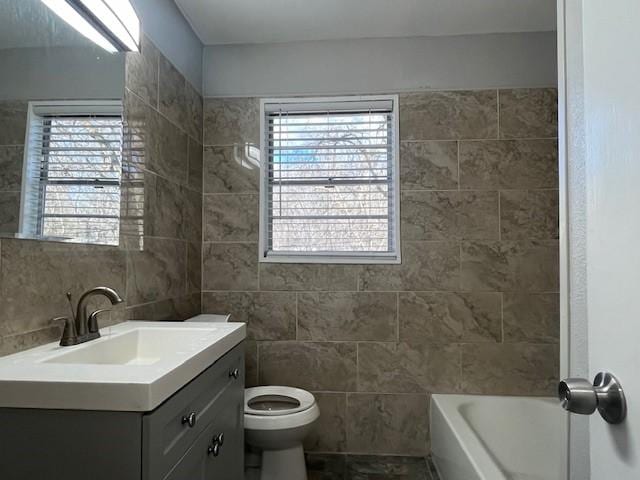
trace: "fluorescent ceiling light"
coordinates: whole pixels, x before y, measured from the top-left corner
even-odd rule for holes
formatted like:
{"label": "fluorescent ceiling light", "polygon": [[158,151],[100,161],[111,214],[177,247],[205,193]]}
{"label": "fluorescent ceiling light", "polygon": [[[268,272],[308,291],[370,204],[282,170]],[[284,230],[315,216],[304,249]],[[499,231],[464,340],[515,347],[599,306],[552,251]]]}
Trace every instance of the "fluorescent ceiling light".
{"label": "fluorescent ceiling light", "polygon": [[140,22],[129,0],[43,0],[41,1],[80,33],[95,43],[111,53],[118,51],[139,51],[140,35]]}

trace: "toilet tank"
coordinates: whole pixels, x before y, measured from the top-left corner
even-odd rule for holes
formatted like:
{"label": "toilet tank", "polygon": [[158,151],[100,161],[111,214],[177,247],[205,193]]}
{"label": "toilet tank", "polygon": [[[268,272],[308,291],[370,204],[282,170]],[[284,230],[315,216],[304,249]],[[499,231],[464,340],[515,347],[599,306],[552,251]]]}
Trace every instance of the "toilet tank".
{"label": "toilet tank", "polygon": [[230,314],[199,314],[184,321],[187,322],[230,322]]}

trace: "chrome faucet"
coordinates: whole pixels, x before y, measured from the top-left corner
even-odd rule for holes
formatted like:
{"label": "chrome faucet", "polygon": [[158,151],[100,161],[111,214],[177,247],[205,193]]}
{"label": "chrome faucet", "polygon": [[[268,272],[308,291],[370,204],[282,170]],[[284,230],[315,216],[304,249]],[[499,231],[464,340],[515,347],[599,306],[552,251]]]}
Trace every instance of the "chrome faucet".
{"label": "chrome faucet", "polygon": [[109,309],[99,309],[89,313],[86,303],[92,297],[96,295],[101,295],[107,297],[113,306],[124,301],[116,291],[108,287],[95,287],[83,293],[78,301],[76,312],[72,318],[64,317],[58,317],[53,320],[64,320],[64,328],[60,343],[61,346],[67,346],[80,344],[100,337],[99,327],[97,320],[98,315]]}

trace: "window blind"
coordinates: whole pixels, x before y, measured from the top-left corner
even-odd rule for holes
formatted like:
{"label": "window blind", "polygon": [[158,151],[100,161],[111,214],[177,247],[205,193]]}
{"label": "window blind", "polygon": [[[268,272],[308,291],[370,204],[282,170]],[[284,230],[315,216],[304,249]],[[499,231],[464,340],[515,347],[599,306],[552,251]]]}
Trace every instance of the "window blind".
{"label": "window blind", "polygon": [[392,100],[361,101],[352,101],[269,104],[264,105],[264,152],[267,160],[263,187],[266,193],[263,197],[266,224],[264,244],[266,256],[327,256],[394,257],[396,249],[397,195],[395,183],[396,167],[394,145],[394,109]]}
{"label": "window blind", "polygon": [[123,129],[121,115],[101,114],[53,113],[47,110],[42,113],[33,115],[29,129],[28,159],[30,166],[28,196],[24,221],[31,224],[29,230],[39,236],[64,238],[82,242],[118,245],[119,238],[120,199]]}

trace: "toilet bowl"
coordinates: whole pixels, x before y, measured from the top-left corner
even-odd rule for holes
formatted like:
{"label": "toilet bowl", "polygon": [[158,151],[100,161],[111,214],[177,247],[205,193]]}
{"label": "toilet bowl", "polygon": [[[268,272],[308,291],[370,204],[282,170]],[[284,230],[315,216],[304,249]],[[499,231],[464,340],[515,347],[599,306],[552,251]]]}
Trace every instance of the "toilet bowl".
{"label": "toilet bowl", "polygon": [[[245,389],[244,419],[245,439],[247,444],[260,450],[262,459],[260,473],[260,480],[307,480],[303,446],[303,441],[320,415],[320,411],[313,395],[309,392],[298,388],[278,386],[263,386]],[[200,314],[185,321],[190,322],[229,322],[230,315]]]}
{"label": "toilet bowl", "polygon": [[319,408],[312,394],[304,390],[291,387],[271,386],[252,387],[245,390],[244,424],[245,428],[245,440],[248,445],[259,448],[262,452],[262,459],[260,480],[306,480],[306,468],[302,443],[320,414]]}

